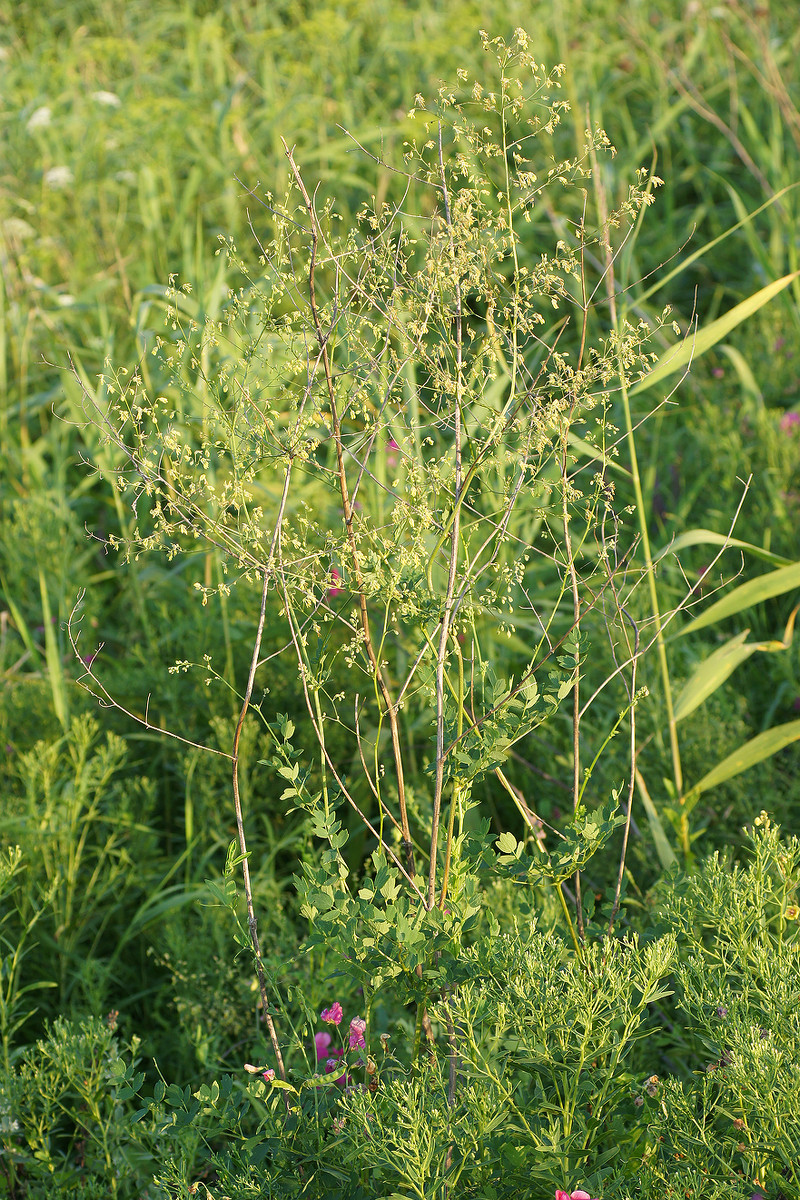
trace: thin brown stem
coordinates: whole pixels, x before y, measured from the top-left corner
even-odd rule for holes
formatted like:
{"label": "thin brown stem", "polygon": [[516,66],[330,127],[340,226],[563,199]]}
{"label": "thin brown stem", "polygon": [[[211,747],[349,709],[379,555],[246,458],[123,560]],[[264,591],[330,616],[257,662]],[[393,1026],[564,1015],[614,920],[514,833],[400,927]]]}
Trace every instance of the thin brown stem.
{"label": "thin brown stem", "polygon": [[[630,768],[627,799],[625,810],[625,824],[613,904],[608,925],[608,935],[611,936],[619,909],[632,819],[633,798],[636,784],[636,758],[637,754],[636,733],[636,683],[640,644],[639,626],[620,598],[614,578],[614,574],[617,564],[611,565],[607,553],[603,553],[602,560],[606,567],[617,611],[629,624],[633,631],[633,649],[632,654],[629,638],[625,635],[629,658],[631,662],[631,675],[630,684],[624,683],[630,703]],[[605,522],[603,522],[603,548],[607,549],[605,534]],[[616,546],[616,534],[613,545]]]}
{"label": "thin brown stem", "polygon": [[451,207],[443,156],[442,132],[440,123],[438,151],[444,216],[448,235],[450,262],[455,288],[455,323],[456,389],[454,411],[454,452],[455,456],[454,509],[451,530],[447,581],[439,637],[436,666],[436,760],[429,862],[427,903],[430,909],[435,903],[438,839],[444,777],[445,746],[444,741],[444,673],[454,605],[463,480],[462,475],[462,435],[463,367],[462,293],[455,253]]}
{"label": "thin brown stem", "polygon": [[346,475],[340,418],[328,349],[328,336],[323,332],[316,295],[316,267],[319,239],[319,229],[315,208],[293,156],[293,152],[283,140],[286,156],[309,216],[311,240],[311,251],[308,276],[309,304],[321,356],[330,408],[345,531],[350,551],[365,648],[389,720],[398,791],[398,801],[403,840],[409,874],[413,874],[413,850],[406,805],[403,761],[396,705],[393,701],[386,678],[373,645],[365,588],[353,524],[353,510]]}
{"label": "thin brown stem", "polygon": [[286,1080],[285,1067],[267,997],[266,978],[258,935],[249,868],[248,855],[239,787],[239,747],[241,734],[251,698],[263,632],[270,574],[265,568],[263,581],[259,619],[252,655],[246,690],[234,736],[232,752],[232,785],[239,846],[242,859],[242,871],[248,918],[249,931],[255,959],[264,1017],[281,1079]]}

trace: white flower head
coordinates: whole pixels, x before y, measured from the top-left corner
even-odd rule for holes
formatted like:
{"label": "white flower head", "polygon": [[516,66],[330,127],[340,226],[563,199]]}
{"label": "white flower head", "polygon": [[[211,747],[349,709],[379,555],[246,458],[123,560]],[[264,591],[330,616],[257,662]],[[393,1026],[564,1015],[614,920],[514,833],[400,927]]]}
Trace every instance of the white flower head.
{"label": "white flower head", "polygon": [[117,94],[106,90],[100,90],[92,93],[92,98],[99,104],[111,108],[119,108],[122,102]]}
{"label": "white flower head", "polygon": [[36,231],[28,222],[21,218],[11,217],[5,220],[2,224],[2,231],[4,235],[10,239],[14,239],[18,241],[24,241],[35,235]]}
{"label": "white flower head", "polygon": [[66,187],[74,181],[74,175],[70,167],[64,165],[60,165],[48,169],[44,174],[44,181],[47,186],[53,189],[60,189]]}
{"label": "white flower head", "polygon": [[26,124],[26,129],[30,132],[40,129],[46,128],[52,123],[52,111],[50,107],[45,105],[37,108],[30,116]]}

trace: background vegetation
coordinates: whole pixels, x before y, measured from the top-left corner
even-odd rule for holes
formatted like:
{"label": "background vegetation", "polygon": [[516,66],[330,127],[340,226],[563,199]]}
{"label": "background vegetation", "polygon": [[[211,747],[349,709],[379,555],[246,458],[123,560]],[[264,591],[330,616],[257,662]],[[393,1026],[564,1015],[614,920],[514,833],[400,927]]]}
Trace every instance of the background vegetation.
{"label": "background vegetation", "polygon": [[[219,319],[249,275],[259,274],[259,242],[272,230],[262,190],[283,198],[291,180],[282,137],[321,201],[331,196],[346,228],[367,199],[399,200],[402,182],[388,167],[415,129],[408,112],[460,68],[479,75],[484,65],[478,28],[506,37],[524,27],[538,62],[567,64],[562,89],[572,108],[552,138],[558,158],[581,152],[587,127],[602,125],[618,153],[600,168],[610,208],[622,203],[642,164],[665,181],[615,263],[630,312],[655,324],[666,303],[688,339],[798,267],[800,128],[797,25],[788,5],[635,3],[530,3],[252,2],[20,1],[0,5],[3,155],[0,182],[0,502],[2,841],[0,1020],[2,1186],[9,1195],[59,1195],[79,1178],[105,1196],[112,1177],[137,1196],[161,1170],[160,1195],[185,1195],[191,1179],[216,1180],[190,1118],[170,1160],[143,1136],[134,1148],[129,1118],[137,1092],[167,1080],[176,1111],[190,1093],[254,1057],[264,1031],[250,959],[232,953],[230,913],[203,884],[222,877],[235,826],[227,761],[161,736],[156,727],[228,751],[249,666],[260,589],[244,584],[201,605],[196,591],[222,582],[222,557],[209,547],[171,562],[145,556],[123,565],[104,543],[133,536],[138,519],[113,486],[113,457],[86,419],[86,394],[103,405],[110,376],[139,371],[153,395],[174,385],[157,343],[173,338],[176,311],[198,324]],[[657,656],[641,668],[651,696],[639,709],[643,791],[636,792],[626,878],[626,922],[655,930],[660,904],[676,916],[683,892],[668,892],[673,862],[692,874],[717,850],[739,858],[742,828],[766,808],[789,833],[797,827],[800,687],[793,619],[797,571],[800,497],[800,283],[797,278],[696,359],[669,404],[658,406],[671,383],[633,398],[636,435],[642,495],[620,474],[616,494],[645,524],[654,554],[679,546],[658,568],[663,612],[691,591],[699,606],[675,621],[667,648],[673,700],[686,699],[680,721],[682,779],[695,783],[754,737],[784,726],[777,752],[682,801]],[[289,812],[258,726],[245,724],[239,763],[264,961],[287,995],[300,987],[308,1014],[332,1002],[336,959],[320,944],[298,953],[307,932],[292,877],[321,854],[302,813]],[[572,807],[572,731],[567,711],[518,744],[507,775],[547,824],[560,829]],[[687,1080],[714,1043],[700,991],[687,977],[682,995],[698,1008],[686,1044],[662,1034],[630,1071],[672,1079],[666,1126],[680,1130]],[[294,660],[272,659],[266,705],[296,725],[298,746],[312,739]],[[148,714],[150,729],[92,698],[78,681],[86,667],[71,649],[66,622],[81,591],[86,593],[81,649],[110,696],[132,714]],[[530,226],[531,256],[571,237],[577,210],[573,199],[542,205]],[[590,809],[625,778],[627,746],[617,737],[594,772]],[[686,633],[717,587],[770,578],[729,611]],[[507,791],[487,782],[481,798],[495,834],[525,831]],[[531,657],[522,623],[489,644],[489,658],[510,675]],[[692,708],[682,689],[722,646],[729,649],[704,702]],[[617,850],[593,859],[586,886],[601,908],[612,892]],[[586,746],[603,741],[620,708],[612,696],[586,716]],[[268,610],[262,656],[278,654],[284,641],[276,609]],[[354,873],[372,848],[352,825],[346,860]],[[18,1137],[19,1099],[41,1089],[41,1104]],[[609,674],[596,626],[588,681]],[[742,1006],[733,1036],[744,1063],[749,1025]],[[716,556],[751,475],[732,545]],[[748,630],[759,651],[737,653],[730,640]],[[791,923],[771,912],[763,920],[782,938]],[[496,977],[522,970],[497,954]],[[200,669],[168,674],[175,661],[201,663]],[[202,382],[183,371],[202,410]],[[396,1037],[414,1016],[395,1011]],[[145,1076],[126,1075],[134,1050]]]}

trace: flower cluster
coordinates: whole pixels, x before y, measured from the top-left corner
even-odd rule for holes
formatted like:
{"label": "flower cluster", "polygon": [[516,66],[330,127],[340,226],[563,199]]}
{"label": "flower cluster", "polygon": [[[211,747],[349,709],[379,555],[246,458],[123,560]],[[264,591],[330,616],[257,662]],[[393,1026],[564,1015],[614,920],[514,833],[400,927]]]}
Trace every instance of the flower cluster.
{"label": "flower cluster", "polygon": [[[345,1053],[343,1048],[331,1048],[332,1036],[328,1031],[319,1031],[314,1036],[317,1063],[325,1062],[325,1074],[330,1074],[339,1069]],[[350,1050],[365,1049],[366,1021],[358,1016],[350,1021],[348,1033],[348,1044]],[[341,1005],[337,1000],[328,1008],[321,1010],[320,1019],[327,1024],[337,1027],[342,1023],[344,1013]],[[346,1071],[335,1080],[336,1085],[345,1086],[349,1081]]]}
{"label": "flower cluster", "polygon": [[599,1198],[592,1198],[585,1190],[578,1189],[570,1193],[560,1189],[556,1189],[555,1194],[555,1200],[599,1200]]}

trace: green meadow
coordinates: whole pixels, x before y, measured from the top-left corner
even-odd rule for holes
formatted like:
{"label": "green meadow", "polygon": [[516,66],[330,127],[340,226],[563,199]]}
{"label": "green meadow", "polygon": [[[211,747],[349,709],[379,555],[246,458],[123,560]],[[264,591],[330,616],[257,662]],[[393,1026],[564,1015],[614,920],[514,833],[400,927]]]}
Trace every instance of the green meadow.
{"label": "green meadow", "polygon": [[800,31],[790,4],[663,0],[472,3],[366,0],[0,0],[0,772],[0,1195],[14,1200],[304,1197],[310,1200],[662,1200],[800,1200],[800,665],[795,627],[800,595]]}

